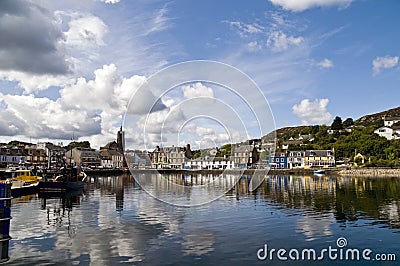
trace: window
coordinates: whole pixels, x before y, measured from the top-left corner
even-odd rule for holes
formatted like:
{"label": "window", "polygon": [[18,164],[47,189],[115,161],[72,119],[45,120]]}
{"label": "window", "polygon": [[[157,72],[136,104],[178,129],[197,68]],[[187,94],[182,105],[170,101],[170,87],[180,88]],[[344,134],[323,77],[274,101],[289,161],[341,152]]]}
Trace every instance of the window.
{"label": "window", "polygon": [[281,162],[284,162],[284,158],[281,158]]}

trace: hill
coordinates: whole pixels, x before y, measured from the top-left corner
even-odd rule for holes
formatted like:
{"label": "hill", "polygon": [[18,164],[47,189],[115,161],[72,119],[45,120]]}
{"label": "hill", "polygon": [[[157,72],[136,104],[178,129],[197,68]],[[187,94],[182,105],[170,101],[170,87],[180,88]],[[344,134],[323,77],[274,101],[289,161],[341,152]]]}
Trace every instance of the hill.
{"label": "hill", "polygon": [[396,108],[390,109],[385,111],[373,114],[367,115],[364,116],[356,120],[355,123],[356,125],[369,126],[373,126],[377,128],[383,125],[383,121],[382,119],[384,116],[389,117],[400,117],[400,106]]}
{"label": "hill", "polygon": [[[383,121],[382,119],[384,116],[389,117],[400,117],[400,107],[395,108],[384,111],[364,116],[354,121],[354,125],[369,127],[367,126],[372,126],[373,128],[377,128],[383,125]],[[274,132],[279,140],[286,140],[290,138],[290,137],[297,138],[299,135],[314,134],[318,132],[320,127],[328,130],[329,126],[323,126],[315,125],[313,126],[300,126],[286,127],[278,129]],[[266,136],[263,138],[271,137],[271,133]]]}

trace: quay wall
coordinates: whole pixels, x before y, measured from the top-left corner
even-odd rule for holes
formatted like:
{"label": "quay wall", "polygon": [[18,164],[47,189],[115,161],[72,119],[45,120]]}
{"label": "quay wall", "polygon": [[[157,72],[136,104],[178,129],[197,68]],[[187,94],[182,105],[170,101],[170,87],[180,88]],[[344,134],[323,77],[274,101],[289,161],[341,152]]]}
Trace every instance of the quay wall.
{"label": "quay wall", "polygon": [[354,168],[350,169],[344,169],[340,171],[337,172],[341,176],[355,176],[376,177],[400,177],[400,168]]}

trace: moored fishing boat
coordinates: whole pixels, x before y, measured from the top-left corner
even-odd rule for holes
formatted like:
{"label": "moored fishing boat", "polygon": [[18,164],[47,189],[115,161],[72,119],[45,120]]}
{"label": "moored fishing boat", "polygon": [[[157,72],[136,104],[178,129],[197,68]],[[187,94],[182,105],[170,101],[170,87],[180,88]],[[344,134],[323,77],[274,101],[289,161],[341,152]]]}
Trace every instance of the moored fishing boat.
{"label": "moored fishing boat", "polygon": [[11,183],[11,195],[14,197],[18,197],[24,195],[33,194],[37,192],[39,182],[43,179],[42,178],[41,176],[34,175],[31,170],[23,169],[25,170],[17,170],[13,173],[13,177],[9,179],[6,181]]}
{"label": "moored fishing boat", "polygon": [[74,167],[70,168],[61,168],[61,174],[53,179],[49,180],[46,180],[39,182],[38,187],[40,192],[65,192],[83,189],[84,187],[84,182],[86,182],[86,174],[82,171],[80,167]]}

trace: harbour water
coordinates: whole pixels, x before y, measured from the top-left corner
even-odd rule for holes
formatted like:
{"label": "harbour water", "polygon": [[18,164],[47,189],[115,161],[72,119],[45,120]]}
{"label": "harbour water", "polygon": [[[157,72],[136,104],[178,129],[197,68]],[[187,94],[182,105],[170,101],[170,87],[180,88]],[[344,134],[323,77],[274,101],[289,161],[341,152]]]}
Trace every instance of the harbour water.
{"label": "harbour water", "polygon": [[[298,265],[323,263],[329,265],[353,265],[357,259],[346,255],[347,249],[360,250],[360,263],[371,265],[398,265],[400,258],[400,178],[372,178],[312,176],[265,176],[264,182],[253,192],[249,192],[249,176],[243,176],[232,190],[212,202],[193,207],[179,207],[165,203],[151,196],[137,184],[138,177],[125,175],[94,178],[82,194],[70,195],[63,198],[40,198],[38,194],[12,199],[12,217],[10,234],[13,238],[9,246],[9,260],[5,265],[232,265]],[[189,201],[187,195],[151,183],[146,186],[156,195],[167,198],[178,197],[180,202]],[[181,175],[165,177],[186,183],[194,178]],[[263,258],[265,251],[270,254],[271,249],[282,249],[287,251],[278,259],[277,252]],[[316,258],[308,254],[302,255],[303,249],[316,250]],[[321,250],[330,248],[338,250],[329,256]],[[372,251],[366,258],[362,258],[362,252],[367,249]],[[391,261],[381,262],[378,258],[384,258]]]}

